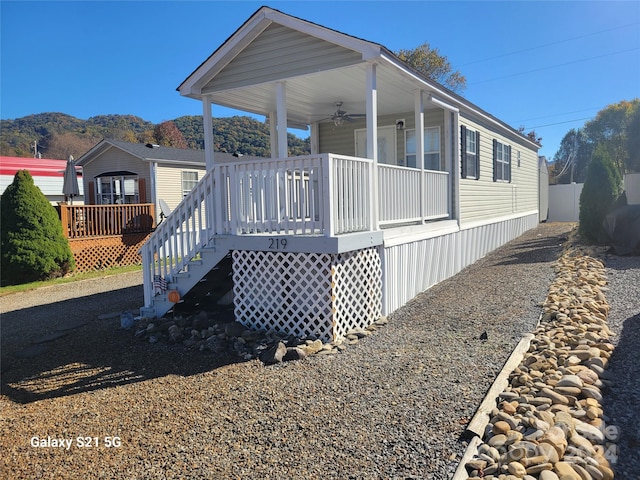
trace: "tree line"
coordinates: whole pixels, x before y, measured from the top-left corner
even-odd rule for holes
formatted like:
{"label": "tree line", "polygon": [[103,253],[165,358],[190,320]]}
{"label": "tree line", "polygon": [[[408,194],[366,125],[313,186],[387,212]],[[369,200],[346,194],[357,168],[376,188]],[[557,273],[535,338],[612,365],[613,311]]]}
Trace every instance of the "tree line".
{"label": "tree line", "polygon": [[584,183],[587,177],[588,168],[598,147],[602,148],[598,155],[610,157],[617,174],[621,177],[626,173],[640,172],[640,99],[637,98],[629,101],[625,100],[607,106],[598,112],[594,119],[586,122],[582,128],[572,129],[563,137],[559,149],[553,158],[550,174],[553,183]]}
{"label": "tree line", "polygon": [[[133,115],[102,115],[83,120],[64,113],[43,113],[10,120],[0,120],[0,156],[30,157],[39,156],[44,158],[65,159],[72,155],[77,159],[89,150],[104,138],[135,143],[152,143],[179,148],[204,149],[203,123],[202,116],[184,116],[171,120],[155,124]],[[270,156],[269,124],[246,116],[236,116],[228,118],[213,118],[214,142],[216,151],[264,157]],[[288,142],[291,155],[302,155],[310,153],[310,141],[288,133]]]}

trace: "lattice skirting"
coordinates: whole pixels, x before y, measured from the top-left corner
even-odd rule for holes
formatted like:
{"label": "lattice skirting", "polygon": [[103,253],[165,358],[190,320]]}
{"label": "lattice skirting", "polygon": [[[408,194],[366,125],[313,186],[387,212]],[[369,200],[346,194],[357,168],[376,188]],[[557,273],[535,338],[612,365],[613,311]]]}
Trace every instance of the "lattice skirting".
{"label": "lattice skirting", "polygon": [[141,257],[138,252],[150,234],[143,233],[141,234],[127,234],[119,236],[75,239],[69,239],[70,247],[76,263],[76,271],[81,272],[103,269],[118,266],[134,265],[141,264]]}
{"label": "lattice skirting", "polygon": [[236,319],[251,328],[259,330],[272,330],[301,337],[311,337],[329,341],[343,337],[350,329],[367,327],[380,316],[382,292],[381,267],[380,257],[377,249],[372,248],[338,254],[296,253],[233,250],[233,270],[235,313]]}

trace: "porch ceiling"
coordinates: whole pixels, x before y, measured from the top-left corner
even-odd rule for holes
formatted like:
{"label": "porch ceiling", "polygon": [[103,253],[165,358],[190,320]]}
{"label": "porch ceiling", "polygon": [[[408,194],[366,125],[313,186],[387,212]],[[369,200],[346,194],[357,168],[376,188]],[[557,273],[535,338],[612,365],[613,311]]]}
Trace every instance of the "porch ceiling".
{"label": "porch ceiling", "polygon": [[[336,110],[335,102],[343,102],[342,110],[352,114],[365,113],[366,105],[366,61],[356,65],[286,79],[286,98],[288,123],[307,125],[330,117]],[[406,76],[391,66],[379,64],[377,68],[377,99],[378,115],[382,115],[410,111],[414,108],[414,90],[418,88],[426,89],[424,84]],[[257,114],[266,115],[276,110],[276,81],[210,93],[205,92],[211,99],[211,103]]]}

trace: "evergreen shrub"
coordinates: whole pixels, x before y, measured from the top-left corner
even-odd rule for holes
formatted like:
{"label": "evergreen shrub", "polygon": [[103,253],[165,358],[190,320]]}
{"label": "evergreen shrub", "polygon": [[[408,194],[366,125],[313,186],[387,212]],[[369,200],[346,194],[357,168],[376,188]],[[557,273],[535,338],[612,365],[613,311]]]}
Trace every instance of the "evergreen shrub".
{"label": "evergreen shrub", "polygon": [[591,243],[603,244],[608,242],[609,240],[603,225],[606,215],[609,213],[622,192],[622,177],[614,165],[613,161],[604,145],[597,145],[594,151],[589,165],[585,182],[580,197],[579,230],[581,237]]}
{"label": "evergreen shrub", "polygon": [[12,183],[1,196],[0,203],[1,226],[0,239],[2,285],[17,284],[63,276],[75,268],[73,256],[68,242],[63,234],[61,222],[55,209],[37,186],[27,170],[22,170],[17,172]]}

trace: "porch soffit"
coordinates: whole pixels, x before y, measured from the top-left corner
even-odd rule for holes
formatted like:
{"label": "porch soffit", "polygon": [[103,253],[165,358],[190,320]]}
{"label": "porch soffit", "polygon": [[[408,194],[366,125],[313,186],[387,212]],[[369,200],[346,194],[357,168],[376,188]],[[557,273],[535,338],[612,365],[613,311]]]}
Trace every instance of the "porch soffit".
{"label": "porch soffit", "polygon": [[[366,63],[360,63],[355,65],[279,79],[286,82],[287,116],[290,122],[306,124],[310,124],[329,117],[336,109],[335,102],[344,102],[342,109],[350,113],[364,113],[366,108]],[[414,89],[425,87],[386,65],[380,64],[377,69],[378,113],[381,115],[414,110]],[[276,110],[276,80],[261,83],[214,92],[208,95],[213,104],[219,105],[265,116]]]}

